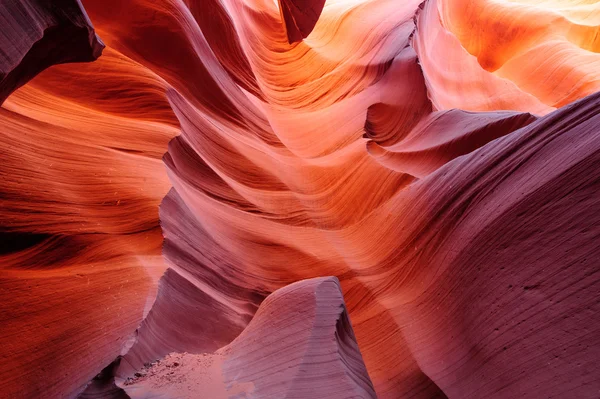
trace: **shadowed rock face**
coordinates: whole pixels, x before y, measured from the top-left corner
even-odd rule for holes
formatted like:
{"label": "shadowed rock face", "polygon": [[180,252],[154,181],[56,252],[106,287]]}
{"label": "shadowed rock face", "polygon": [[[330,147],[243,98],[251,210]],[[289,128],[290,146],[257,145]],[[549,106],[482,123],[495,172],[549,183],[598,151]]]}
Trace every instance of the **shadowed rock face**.
{"label": "shadowed rock face", "polygon": [[[369,1],[290,2],[265,0],[85,0],[85,8],[107,47],[96,62],[53,66],[11,94],[0,107],[0,388],[9,397],[122,397],[168,389],[159,379],[199,389],[194,381],[217,382],[216,389],[238,389],[237,395],[301,397],[305,393],[342,397],[417,398],[596,397],[600,389],[599,264],[599,115],[600,63],[598,4],[578,2],[501,2],[485,0]],[[8,78],[15,69],[23,77],[4,79],[7,94],[44,63],[98,57],[100,44],[78,4],[5,2],[11,33],[1,47]],[[200,375],[173,364],[184,362],[205,373]],[[35,25],[21,24],[29,14]]]}
{"label": "shadowed rock face", "polygon": [[600,282],[597,275],[600,245],[589,237],[600,235],[599,218],[593,209],[600,191],[600,172],[594,167],[600,159],[600,137],[596,127],[600,120],[600,94],[594,94],[534,122],[465,156],[456,159],[414,185],[406,194],[408,203],[422,203],[412,211],[425,216],[413,218],[408,236],[398,242],[399,251],[388,260],[401,265],[396,280],[410,269],[414,275],[386,299],[419,366],[448,397],[474,398],[489,397],[593,397],[600,385],[595,364],[599,353],[596,342],[600,334],[600,310],[597,299]]}
{"label": "shadowed rock face", "polygon": [[83,392],[79,394],[78,399],[101,399],[105,398],[120,399],[128,399],[130,398],[122,388],[115,385],[114,373],[120,362],[120,358],[118,358],[105,368],[95,377],[91,381]]}
{"label": "shadowed rock face", "polygon": [[92,61],[98,58],[102,52],[104,45],[96,35],[93,27],[79,0],[60,0],[54,1],[32,0],[5,1],[0,4],[0,18],[2,22],[2,32],[0,36],[0,105],[4,102],[10,93],[17,89],[49,66],[62,63]]}
{"label": "shadowed rock face", "polygon": [[312,31],[317,22],[325,4],[325,0],[278,0],[282,19],[284,23],[285,28],[289,43],[293,43],[298,42],[307,37]]}

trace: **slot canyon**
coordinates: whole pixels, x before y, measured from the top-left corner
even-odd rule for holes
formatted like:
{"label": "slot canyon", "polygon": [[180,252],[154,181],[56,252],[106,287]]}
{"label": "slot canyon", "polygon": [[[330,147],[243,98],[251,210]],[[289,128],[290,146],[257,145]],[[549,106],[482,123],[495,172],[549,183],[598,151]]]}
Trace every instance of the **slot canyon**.
{"label": "slot canyon", "polygon": [[0,398],[140,399],[144,398],[261,399],[600,398],[600,0],[0,0]]}

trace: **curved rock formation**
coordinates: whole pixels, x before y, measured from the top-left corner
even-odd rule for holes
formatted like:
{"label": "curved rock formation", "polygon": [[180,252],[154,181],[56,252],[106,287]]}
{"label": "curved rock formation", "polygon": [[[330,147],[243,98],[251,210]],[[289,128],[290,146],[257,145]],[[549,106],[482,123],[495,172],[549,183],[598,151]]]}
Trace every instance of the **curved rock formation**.
{"label": "curved rock formation", "polygon": [[[600,386],[596,373],[597,339],[600,334],[600,322],[597,295],[600,282],[597,277],[600,246],[590,238],[600,232],[594,209],[600,187],[595,165],[600,154],[600,138],[595,127],[600,121],[600,95],[595,94],[551,114],[446,165],[412,186],[372,216],[370,236],[381,245],[393,245],[397,250],[378,260],[379,265],[395,265],[394,272],[371,278],[370,286],[378,293],[378,299],[392,314],[418,365],[448,397],[513,397],[521,395],[533,397],[592,397]],[[389,222],[390,216],[404,214],[404,228]],[[389,228],[380,228],[387,219]],[[366,231],[354,231],[362,236]]]}
{"label": "curved rock formation", "polygon": [[37,0],[25,0],[23,1],[9,1],[0,3],[0,19],[3,27],[0,39],[0,106],[8,95],[49,66],[62,63],[73,62],[92,61],[98,58],[102,52],[104,45],[96,35],[93,27],[79,0],[58,0],[51,3]]}
{"label": "curved rock formation", "polygon": [[298,42],[305,38],[310,34],[317,22],[325,4],[325,0],[278,0],[282,20],[284,24],[289,43],[293,43]]}
{"label": "curved rock formation", "polygon": [[123,387],[131,398],[166,397],[195,398],[202,395],[215,399],[241,396],[251,398],[376,398],[375,393],[362,359],[352,328],[339,283],[336,278],[319,278],[298,282],[277,290],[263,301],[253,319],[242,333],[230,344],[217,351],[214,355],[170,355],[140,374],[138,378],[126,381]]}
{"label": "curved rock formation", "polygon": [[393,145],[383,146],[378,143],[378,135],[366,135],[372,140],[367,143],[367,151],[383,165],[392,170],[409,174],[419,178],[425,177],[453,159],[473,151],[493,140],[506,135],[534,121],[536,118],[530,114],[509,112],[471,113],[455,109],[446,111],[434,112],[423,118],[415,128],[409,131],[403,131],[403,137]]}
{"label": "curved rock formation", "polygon": [[[246,356],[257,323],[276,324],[287,317],[286,308],[263,303],[302,279],[337,276],[368,375],[378,398],[595,397],[600,389],[598,368],[600,333],[598,301],[598,129],[598,6],[597,2],[449,0],[408,1],[382,0],[275,1],[269,0],[84,0],[84,5],[107,48],[96,63],[52,67],[12,94],[0,108],[0,176],[0,217],[5,249],[0,255],[2,348],[1,387],[9,396],[94,397],[125,395],[113,384],[135,376],[146,364],[174,352],[191,354],[185,359],[219,359],[224,348],[238,347],[226,356]],[[282,365],[299,365],[295,350],[326,348],[299,334],[280,359]],[[246,383],[254,378],[244,360],[227,367]],[[278,340],[255,346],[259,354],[275,348]],[[284,387],[295,377],[273,374]],[[318,383],[331,383],[324,373]]]}

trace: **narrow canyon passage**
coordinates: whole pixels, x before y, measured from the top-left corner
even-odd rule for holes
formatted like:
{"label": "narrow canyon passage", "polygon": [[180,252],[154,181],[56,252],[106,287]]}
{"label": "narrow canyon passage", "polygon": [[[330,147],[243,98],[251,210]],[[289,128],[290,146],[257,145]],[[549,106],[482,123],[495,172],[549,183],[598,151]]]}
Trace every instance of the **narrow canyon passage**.
{"label": "narrow canyon passage", "polygon": [[600,389],[600,213],[600,4],[594,1],[414,0],[118,0],[27,0],[0,3],[0,358],[0,398],[234,397],[239,398],[596,398]]}

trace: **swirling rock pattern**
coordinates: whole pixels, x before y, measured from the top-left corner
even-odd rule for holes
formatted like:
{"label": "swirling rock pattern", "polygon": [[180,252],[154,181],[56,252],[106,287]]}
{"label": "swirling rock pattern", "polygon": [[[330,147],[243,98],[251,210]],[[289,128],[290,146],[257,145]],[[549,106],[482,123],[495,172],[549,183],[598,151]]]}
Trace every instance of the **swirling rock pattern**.
{"label": "swirling rock pattern", "polygon": [[[300,280],[337,275],[368,377],[378,398],[597,397],[600,326],[598,183],[599,67],[598,41],[600,5],[593,1],[450,1],[336,0],[320,1],[224,0],[150,1],[86,0],[83,4],[107,48],[96,63],[52,67],[8,98],[0,111],[2,164],[2,229],[14,238],[0,259],[2,278],[2,341],[10,342],[0,374],[4,392],[26,397],[45,392],[51,397],[76,395],[99,373],[82,397],[122,395],[125,382],[148,363],[172,353],[215,354],[257,331],[252,326],[270,319],[260,304]],[[312,341],[299,339],[282,361],[294,364],[293,351]],[[41,326],[49,331],[41,335],[30,332]],[[11,338],[24,331],[24,340]]]}

